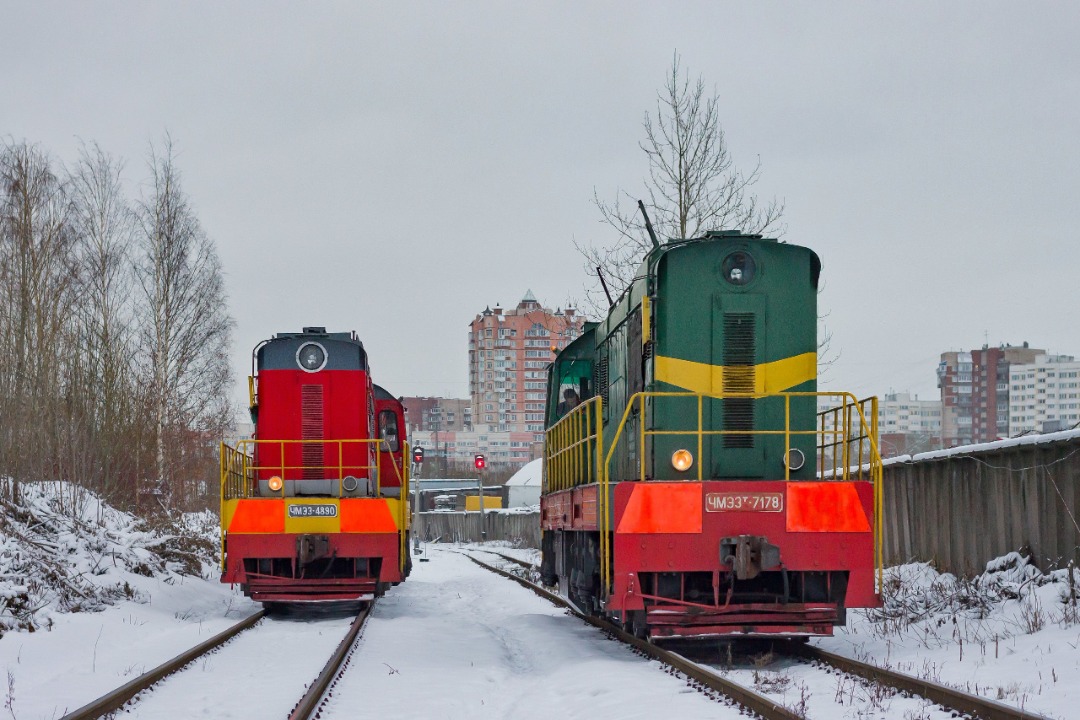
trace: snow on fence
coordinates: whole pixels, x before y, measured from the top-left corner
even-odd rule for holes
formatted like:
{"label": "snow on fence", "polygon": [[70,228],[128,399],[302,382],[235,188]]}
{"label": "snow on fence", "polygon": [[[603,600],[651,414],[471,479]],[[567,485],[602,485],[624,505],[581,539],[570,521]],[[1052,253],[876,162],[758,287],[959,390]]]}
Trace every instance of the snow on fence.
{"label": "snow on fence", "polygon": [[914,560],[932,561],[938,570],[968,577],[982,572],[989,560],[1019,550],[1044,572],[1080,562],[1080,431],[1066,431],[889,459],[884,462],[884,559],[887,566]]}
{"label": "snow on fence", "polygon": [[[417,534],[423,541],[462,542],[476,542],[481,540],[481,514],[477,512],[422,512],[417,515]],[[521,547],[540,549],[540,512],[491,511],[483,514],[484,527],[487,540],[502,540],[510,542]]]}

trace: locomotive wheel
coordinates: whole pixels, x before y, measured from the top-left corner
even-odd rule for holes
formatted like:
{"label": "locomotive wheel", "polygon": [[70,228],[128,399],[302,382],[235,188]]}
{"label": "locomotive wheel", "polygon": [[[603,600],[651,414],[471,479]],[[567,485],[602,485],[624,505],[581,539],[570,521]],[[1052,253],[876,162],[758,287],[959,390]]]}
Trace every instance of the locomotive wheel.
{"label": "locomotive wheel", "polygon": [[628,633],[641,640],[648,640],[648,631],[645,611],[628,611],[626,614],[626,620],[624,623],[624,628]]}

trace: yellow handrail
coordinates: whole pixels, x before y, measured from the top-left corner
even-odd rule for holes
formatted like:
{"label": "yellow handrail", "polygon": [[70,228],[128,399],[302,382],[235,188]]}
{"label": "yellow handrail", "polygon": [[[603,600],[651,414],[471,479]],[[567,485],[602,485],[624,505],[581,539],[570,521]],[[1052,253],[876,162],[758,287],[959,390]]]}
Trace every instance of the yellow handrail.
{"label": "yellow handrail", "polygon": [[[712,395],[690,392],[639,392],[630,397],[604,457],[601,483],[605,491],[611,481],[611,462],[636,400],[639,405],[639,481],[646,481],[645,437],[657,435],[696,435],[698,449],[697,480],[701,481],[703,472],[701,460],[704,435],[784,435],[785,459],[791,448],[791,436],[821,436],[821,444],[816,446],[822,456],[828,448],[832,450],[833,466],[831,475],[833,479],[872,481],[874,496],[874,534],[876,575],[879,593],[883,583],[882,471],[877,432],[877,398],[858,401],[852,393],[823,391],[764,394],[748,393],[725,393]],[[702,404],[705,397],[716,399],[742,398],[753,399],[780,397],[785,399],[784,430],[704,430]],[[663,397],[696,397],[698,405],[697,427],[693,430],[654,430],[645,428],[645,399]],[[834,397],[840,402],[839,406],[821,413],[821,427],[810,430],[792,430],[791,424],[790,401],[796,397]],[[602,553],[601,565],[602,583],[606,595],[611,584],[610,564]],[[854,441],[859,443],[858,465],[853,468],[850,462],[851,445]],[[858,414],[858,434],[852,434],[853,412]],[[868,467],[863,464],[863,441],[867,449],[866,458]],[[839,453],[843,458],[843,468],[836,467]],[[826,416],[831,412],[834,416],[831,429]],[[790,480],[790,470],[785,466],[785,480]],[[826,477],[822,458],[820,478]],[[863,411],[869,401],[871,408],[869,413]],[[605,534],[603,526],[601,532],[602,544]]]}
{"label": "yellow handrail", "polygon": [[[319,470],[334,470],[338,471],[339,496],[341,492],[340,484],[344,478],[344,472],[347,468],[352,471],[369,471],[378,469],[377,454],[373,463],[347,463],[344,459],[344,450],[346,446],[357,445],[377,445],[383,443],[383,439],[331,439],[301,440],[297,439],[265,440],[244,439],[238,442],[236,448],[227,448],[237,455],[245,458],[245,464],[249,480],[253,480],[257,471],[278,470],[283,480],[301,478],[285,478],[286,471]],[[309,464],[293,465],[285,463],[285,447],[292,445],[306,445],[337,446],[336,464]],[[277,446],[279,450],[280,462],[274,465],[254,464],[254,449],[259,446]],[[400,483],[405,472],[395,463],[390,463],[394,468],[396,477]],[[226,499],[250,496],[251,488],[245,488],[245,495],[227,495]],[[381,479],[375,471],[376,493],[381,491]],[[223,489],[227,484],[224,468],[222,479]],[[403,455],[402,465],[408,462]],[[280,493],[284,498],[284,484]]]}
{"label": "yellow handrail", "polygon": [[[376,444],[376,453],[383,439],[372,439],[264,440],[246,439],[240,440],[235,448],[221,442],[220,447],[220,504],[219,517],[224,518],[226,500],[251,498],[254,494],[255,478],[258,471],[277,470],[285,481],[286,471],[321,470],[338,470],[339,497],[343,497],[344,470],[361,471],[375,470],[376,496],[381,492],[382,482],[377,471],[379,466],[377,453],[374,464],[346,464],[343,457],[345,445]],[[285,465],[285,446],[294,444],[325,445],[336,445],[338,462],[334,465]],[[409,477],[408,462],[410,457],[408,443],[403,443],[401,467],[395,462],[390,463],[399,482],[399,513],[398,521],[400,530],[399,563],[403,572],[405,561],[405,532],[408,516],[406,510]],[[261,445],[279,446],[280,462],[274,465],[254,465],[254,449]],[[222,548],[221,565],[223,572],[225,561],[224,553],[225,527],[222,523],[221,534]],[[277,495],[285,497],[284,481]]]}
{"label": "yellow handrail", "polygon": [[544,492],[566,489],[581,484],[586,484],[598,481],[601,476],[601,468],[598,462],[594,464],[592,457],[602,445],[602,412],[601,397],[595,396],[578,405],[545,432],[544,472],[543,476]]}
{"label": "yellow handrail", "polygon": [[[408,500],[408,495],[410,488],[410,462],[411,456],[410,447],[406,441],[401,444],[402,471],[398,471],[399,478],[403,478],[399,487],[399,566],[399,572],[404,573],[406,561],[407,545],[406,535],[408,519],[411,513],[407,512]],[[397,465],[392,463],[397,471]]]}

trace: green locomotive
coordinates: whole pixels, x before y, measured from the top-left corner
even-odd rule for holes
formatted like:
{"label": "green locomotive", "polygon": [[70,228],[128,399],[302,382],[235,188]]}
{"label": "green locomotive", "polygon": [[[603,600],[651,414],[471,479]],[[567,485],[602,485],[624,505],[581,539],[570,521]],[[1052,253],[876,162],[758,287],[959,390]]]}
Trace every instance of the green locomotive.
{"label": "green locomotive", "polygon": [[817,405],[817,299],[821,262],[809,248],[726,230],[655,246],[646,256],[635,279],[599,323],[587,325],[584,333],[558,355],[549,369],[543,505],[543,576],[586,609],[615,616],[643,635],[725,634],[729,632],[827,634],[847,607],[874,605],[875,481],[881,474],[874,442],[877,427],[870,406],[844,393],[834,393],[836,409],[819,417]]}

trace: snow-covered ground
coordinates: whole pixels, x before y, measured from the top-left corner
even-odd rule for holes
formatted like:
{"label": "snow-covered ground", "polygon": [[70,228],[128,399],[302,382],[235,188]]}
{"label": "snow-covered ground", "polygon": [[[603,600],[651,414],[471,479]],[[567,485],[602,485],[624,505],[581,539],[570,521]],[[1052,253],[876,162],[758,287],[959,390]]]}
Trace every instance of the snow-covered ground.
{"label": "snow-covered ground", "polygon": [[740,718],[740,711],[710,699],[686,686],[686,681],[663,672],[658,663],[640,657],[621,644],[522,587],[481,568],[448,548],[431,547],[429,563],[417,563],[410,580],[394,589],[376,606],[350,665],[326,707],[323,717],[445,718],[449,720],[500,718],[519,720],[565,718]]}
{"label": "snow-covered ground", "polygon": [[[218,581],[215,566],[205,563],[215,528],[212,516],[181,519],[155,530],[64,485],[32,487],[18,508],[0,498],[0,717],[22,720],[58,718],[240,620],[258,607]],[[537,563],[539,552],[495,542],[485,547],[427,545],[428,562],[415,562],[413,577],[393,590],[377,605],[344,680],[329,705],[335,717],[370,716],[467,718],[634,717],[739,717],[738,712],[689,689],[686,684],[526,590],[478,567],[456,552],[492,549]],[[924,563],[889,569],[883,610],[850,612],[847,626],[817,643],[830,650],[945,683],[1056,718],[1080,717],[1080,634],[1080,574],[1061,571],[1044,575],[1015,553],[995,561],[984,574],[969,581],[939,574]],[[296,700],[342,634],[348,622],[341,617],[323,620],[269,620],[146,695],[131,713],[141,718],[184,715],[180,701],[200,700],[200,717],[258,718]],[[757,668],[727,669],[795,707],[807,696],[808,717],[921,720],[942,717],[919,701],[902,700],[802,666],[772,662]]]}
{"label": "snow-covered ground", "polygon": [[1051,717],[1066,719],[1080,717],[1080,590],[1080,571],[1059,570],[1045,575],[1015,552],[990,563],[984,574],[968,580],[937,572],[924,562],[887,569],[885,607],[877,611],[850,611],[846,628],[840,629],[833,638],[816,641],[825,649],[938,682]]}
{"label": "snow-covered ground", "polygon": [[205,718],[236,720],[286,717],[306,691],[307,687],[317,676],[348,630],[353,618],[336,612],[336,617],[315,618],[305,613],[292,617],[271,616],[263,619],[253,628],[239,635],[217,651],[199,660],[140,695],[121,717],[143,720],[174,720],[178,718]]}
{"label": "snow-covered ground", "polygon": [[[982,575],[968,580],[937,572],[927,563],[914,563],[886,570],[885,606],[879,610],[850,610],[847,626],[814,643],[834,652],[981,695],[1000,702],[1056,718],[1080,717],[1073,705],[1080,702],[1080,571],[1061,570],[1044,575],[1016,552],[993,561]],[[827,686],[820,686],[821,672],[797,662],[763,659],[760,668],[744,660],[733,668],[722,668],[734,681],[750,685],[790,707],[806,707],[809,718],[882,718],[943,719],[949,716],[921,699],[904,698],[838,674],[829,678]],[[490,543],[462,547],[489,561],[488,549],[538,564],[540,552]]]}
{"label": "snow-covered ground", "polygon": [[154,530],[132,516],[102,504],[93,495],[66,483],[22,484],[20,503],[12,504],[10,485],[0,489],[0,715],[18,720],[60,717],[221,631],[259,608],[217,580],[216,566],[212,562],[218,523],[212,514],[174,518]]}

